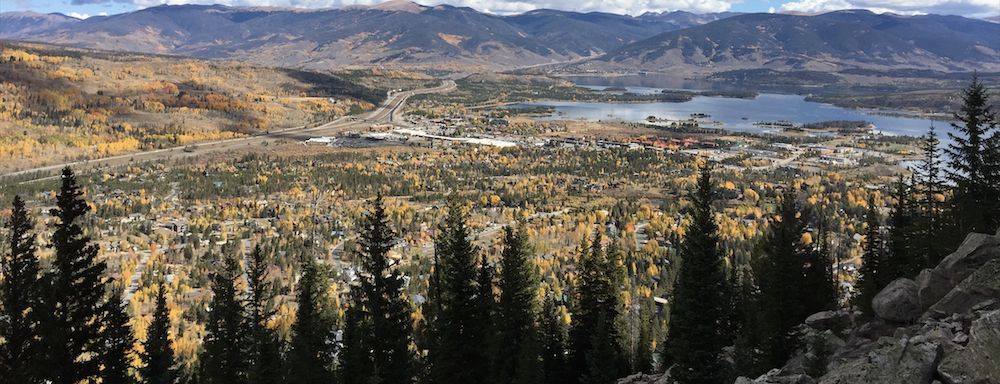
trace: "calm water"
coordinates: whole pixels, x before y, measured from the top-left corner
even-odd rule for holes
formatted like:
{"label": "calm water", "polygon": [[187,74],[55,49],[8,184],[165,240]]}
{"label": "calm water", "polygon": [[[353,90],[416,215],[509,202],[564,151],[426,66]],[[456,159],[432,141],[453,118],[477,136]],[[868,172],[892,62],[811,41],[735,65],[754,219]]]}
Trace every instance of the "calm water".
{"label": "calm water", "polygon": [[[825,104],[806,102],[804,95],[763,93],[754,100],[708,97],[695,97],[692,101],[681,103],[617,103],[550,101],[520,104],[514,107],[544,106],[555,107],[555,112],[550,116],[537,118],[541,120],[576,120],[641,122],[651,115],[661,119],[681,120],[688,119],[691,114],[702,113],[712,115],[706,121],[718,121],[725,124],[719,126],[704,125],[735,131],[765,132],[774,128],[754,126],[754,122],[770,122],[785,120],[800,124],[834,120],[864,120],[874,124],[877,131],[885,134],[919,136],[926,133],[932,122],[926,119],[872,115],[867,110],[849,110]],[[578,86],[601,89],[611,86],[625,87],[628,92],[650,94],[665,89],[680,89],[699,90],[708,88],[706,83],[687,80],[672,80],[642,76],[631,76],[618,78],[571,78]],[[945,139],[951,128],[947,122],[934,122],[940,138]]]}

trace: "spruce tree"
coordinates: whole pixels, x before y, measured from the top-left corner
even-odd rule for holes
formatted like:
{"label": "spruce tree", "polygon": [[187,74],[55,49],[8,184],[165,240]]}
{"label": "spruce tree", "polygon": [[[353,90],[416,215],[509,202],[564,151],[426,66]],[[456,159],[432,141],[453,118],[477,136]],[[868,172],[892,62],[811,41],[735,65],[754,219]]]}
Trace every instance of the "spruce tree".
{"label": "spruce tree", "polygon": [[727,282],[722,256],[719,248],[718,229],[712,208],[714,198],[709,168],[702,168],[697,185],[699,189],[693,194],[690,221],[679,249],[681,263],[670,308],[670,317],[667,344],[666,348],[675,365],[670,369],[671,377],[683,384],[706,383],[722,383],[726,377],[727,367],[722,355],[722,348],[727,345],[723,320],[726,316],[729,299],[724,296]]}
{"label": "spruce tree", "polygon": [[143,351],[140,355],[143,365],[139,372],[144,383],[151,384],[173,384],[177,375],[174,366],[174,353],[171,341],[169,337],[171,327],[167,305],[166,290],[165,284],[161,281],[158,288],[152,321],[147,330],[147,338],[143,342]]}
{"label": "spruce tree", "polygon": [[523,221],[516,229],[511,227],[504,228],[503,247],[497,284],[501,293],[497,304],[495,340],[493,354],[495,360],[493,376],[497,384],[538,383],[542,378],[538,325],[539,307],[537,297],[538,281],[526,227]]}
{"label": "spruce tree", "polygon": [[36,373],[47,368],[39,355],[42,351],[37,345],[37,335],[36,326],[38,321],[41,290],[39,282],[39,264],[36,255],[35,235],[31,233],[34,225],[19,195],[14,195],[12,216],[8,224],[7,251],[2,256],[0,263],[0,328],[0,339],[5,340],[0,345],[0,376],[16,383],[33,383],[38,381]]}
{"label": "spruce tree", "polygon": [[886,250],[880,216],[873,202],[870,202],[866,216],[866,234],[863,248],[862,263],[855,286],[856,294],[852,302],[866,314],[873,315],[871,303],[874,297],[888,282],[882,271]]}
{"label": "spruce tree", "polygon": [[364,384],[369,383],[400,384],[411,383],[416,373],[415,356],[409,347],[412,334],[410,305],[403,291],[405,282],[397,269],[393,267],[388,253],[398,241],[384,208],[383,197],[379,196],[370,202],[369,210],[364,214],[359,242],[361,252],[352,259],[358,260],[361,266],[360,283],[352,288],[352,299],[346,320],[344,336],[344,349],[341,354],[341,382]]}
{"label": "spruce tree", "polygon": [[814,312],[833,308],[835,301],[835,293],[829,266],[829,258],[814,247],[804,244],[802,240],[805,233],[806,221],[810,216],[808,212],[800,212],[796,205],[794,191],[788,191],[783,196],[776,220],[764,237],[760,249],[760,254],[754,264],[754,274],[760,291],[759,300],[760,311],[757,323],[763,354],[763,365],[773,367],[783,365],[799,345],[799,340],[794,334],[794,328]]}
{"label": "spruce tree", "polygon": [[100,375],[102,384],[130,384],[135,382],[132,372],[133,351],[135,339],[129,324],[131,320],[127,313],[127,303],[120,299],[124,290],[123,286],[118,286],[111,293],[103,308],[102,319],[103,327],[100,334],[101,345],[100,364],[101,368]]}
{"label": "spruce tree", "polygon": [[212,283],[212,299],[210,303],[209,321],[206,325],[206,334],[201,355],[199,356],[202,371],[200,377],[204,384],[245,383],[247,369],[244,351],[247,333],[245,327],[243,304],[237,286],[241,273],[238,259],[232,250],[224,250],[223,267],[215,273]]}
{"label": "spruce tree", "polygon": [[291,328],[292,334],[286,364],[285,382],[295,384],[304,384],[330,382],[334,379],[334,358],[336,350],[334,334],[336,326],[336,319],[329,291],[330,287],[326,268],[309,259],[303,263],[303,274],[299,282],[296,295],[298,306],[296,312],[296,320]]}
{"label": "spruce tree", "polygon": [[972,82],[962,93],[963,105],[954,117],[960,123],[951,123],[958,135],[948,132],[952,142],[946,150],[950,157],[947,177],[956,185],[953,218],[961,234],[970,231],[991,234],[995,233],[1000,224],[1000,135],[997,131],[997,116],[990,101],[988,92],[978,77],[974,77]]}
{"label": "spruce tree", "polygon": [[547,384],[561,384],[569,382],[569,375],[566,365],[566,343],[568,338],[564,321],[557,309],[553,295],[548,295],[543,304],[540,316],[541,338],[541,349],[543,380],[541,382]]}
{"label": "spruce tree", "polygon": [[[624,335],[624,304],[622,295],[625,275],[621,251],[613,241],[606,248],[603,244],[602,231],[597,231],[593,242],[588,247],[585,240],[582,244],[578,262],[579,274],[577,287],[574,294],[572,320],[569,336],[570,349],[568,359],[568,368],[575,382],[591,381],[602,378],[605,373],[597,374],[590,365],[588,356],[599,355],[606,359],[602,362],[601,369],[608,370],[607,375],[619,377],[625,375],[628,369]],[[594,335],[600,336],[595,340]]]}
{"label": "spruce tree", "polygon": [[922,258],[923,268],[933,268],[943,259],[948,249],[954,249],[957,244],[953,244],[951,229],[942,219],[946,202],[940,199],[945,197],[947,188],[941,175],[942,159],[938,148],[939,142],[933,124],[921,144],[921,150],[923,154],[923,160],[914,171],[917,183],[915,183],[918,189],[915,198],[919,207],[916,222],[917,231],[913,246],[916,257]]}
{"label": "spruce tree", "polygon": [[881,271],[889,281],[900,277],[915,278],[917,274],[925,266],[924,262],[925,256],[917,256],[917,246],[920,240],[917,225],[917,207],[913,200],[913,194],[910,186],[906,184],[901,175],[895,186],[893,196],[895,203],[890,213],[889,231],[887,245],[887,251]]}
{"label": "spruce tree", "polygon": [[101,342],[101,329],[104,325],[102,316],[104,300],[107,289],[102,277],[105,270],[105,263],[97,260],[98,247],[92,243],[80,223],[91,208],[82,197],[83,193],[72,171],[67,166],[62,172],[60,192],[57,196],[57,207],[50,212],[56,218],[50,245],[55,251],[51,267],[42,277],[43,291],[38,330],[40,349],[44,355],[43,379],[55,384],[75,384],[81,381],[96,379],[100,374],[101,355],[104,351]]}
{"label": "spruce tree", "polygon": [[282,376],[281,365],[281,347],[277,331],[268,326],[268,322],[277,312],[274,301],[275,293],[272,282],[267,280],[267,270],[270,265],[268,256],[257,243],[252,250],[246,270],[248,294],[246,302],[246,328],[248,337],[246,354],[248,370],[247,375],[249,384],[262,384],[278,382]]}
{"label": "spruce tree", "polygon": [[489,363],[484,328],[476,323],[479,318],[477,312],[481,307],[477,281],[479,273],[477,262],[479,250],[470,241],[470,231],[466,223],[467,216],[461,203],[453,199],[449,204],[447,216],[440,227],[440,233],[434,242],[437,261],[432,279],[437,285],[437,301],[429,304],[435,307],[435,317],[430,319],[432,331],[435,339],[428,342],[429,382],[441,384],[473,382],[480,380],[482,372],[488,372]]}

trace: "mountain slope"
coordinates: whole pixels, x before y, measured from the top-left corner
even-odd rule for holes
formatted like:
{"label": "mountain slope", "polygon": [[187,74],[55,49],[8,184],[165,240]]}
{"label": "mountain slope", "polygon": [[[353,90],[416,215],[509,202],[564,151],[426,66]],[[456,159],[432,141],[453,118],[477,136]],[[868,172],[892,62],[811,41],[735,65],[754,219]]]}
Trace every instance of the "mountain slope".
{"label": "mountain slope", "polygon": [[[184,5],[154,7],[110,17],[95,17],[73,23],[57,23],[35,27],[22,23],[5,27],[0,37],[7,39],[22,39],[102,49],[186,55],[202,58],[236,59],[271,65],[323,68],[357,65],[505,68],[569,60],[605,53],[636,41],[670,30],[695,25],[730,15],[693,15],[679,12],[638,18],[604,13],[580,13],[545,10],[504,17],[446,5],[429,7],[407,2],[398,1],[372,6],[351,6],[335,9],[302,9]],[[17,15],[0,13],[0,22],[5,25]]]}
{"label": "mountain slope", "polygon": [[948,71],[970,70],[993,71],[1000,68],[1000,25],[983,21],[953,16],[928,15],[911,17],[852,10],[834,12],[813,16],[801,16],[781,14],[745,14],[682,30],[669,32],[625,46],[591,63],[601,68],[626,68],[634,70],[660,71],[664,69],[709,72],[745,68],[767,68],[783,70],[809,70],[834,71],[850,68],[890,69],[895,68],[918,68]]}
{"label": "mountain slope", "polygon": [[60,14],[42,14],[30,12],[7,12],[0,14],[0,36],[6,39],[18,39],[28,37],[39,32],[73,24],[82,20]]}

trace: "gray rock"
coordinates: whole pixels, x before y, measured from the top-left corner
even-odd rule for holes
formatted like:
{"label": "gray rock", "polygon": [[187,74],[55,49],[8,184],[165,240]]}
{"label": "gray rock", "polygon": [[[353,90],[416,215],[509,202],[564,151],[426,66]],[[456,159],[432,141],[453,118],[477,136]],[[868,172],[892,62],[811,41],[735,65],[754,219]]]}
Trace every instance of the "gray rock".
{"label": "gray rock", "polygon": [[1000,383],[1000,310],[994,310],[985,314],[973,322],[968,335],[968,343],[964,348],[948,354],[943,358],[938,367],[938,373],[945,384],[995,384]]}
{"label": "gray rock", "polygon": [[922,309],[926,311],[931,306],[936,303],[946,295],[954,286],[945,275],[934,269],[923,269],[914,280],[918,286],[918,293]]}
{"label": "gray rock", "polygon": [[665,374],[652,374],[654,375],[638,373],[640,374],[635,374],[619,379],[615,384],[665,384],[669,382],[669,376]]}
{"label": "gray rock", "polygon": [[790,374],[780,369],[776,368],[753,380],[743,377],[737,379],[734,384],[816,384],[816,380],[807,375],[799,373]]}
{"label": "gray rock", "polygon": [[893,384],[930,384],[934,377],[937,365],[943,353],[943,348],[939,343],[922,336],[916,336],[906,340],[898,340],[878,348],[861,357],[846,362],[837,366],[819,380],[819,384],[851,384],[870,383]]}
{"label": "gray rock", "polygon": [[874,297],[872,301],[872,307],[876,315],[880,318],[889,322],[910,322],[918,318],[923,312],[920,302],[917,284],[912,280],[905,278],[900,278],[891,282]]}
{"label": "gray rock", "polygon": [[967,314],[977,307],[981,308],[983,303],[991,301],[1000,301],[1000,259],[994,259],[983,265],[954,288],[943,298],[928,309],[926,315],[930,317],[942,317],[954,314]]}
{"label": "gray rock", "polygon": [[818,331],[836,330],[842,330],[851,326],[852,322],[851,315],[849,312],[841,310],[842,311],[826,311],[818,312],[805,319],[805,324]]}
{"label": "gray rock", "polygon": [[970,233],[956,251],[946,257],[934,270],[946,277],[953,286],[960,283],[982,266],[991,260],[1000,258],[1000,236],[975,233]]}

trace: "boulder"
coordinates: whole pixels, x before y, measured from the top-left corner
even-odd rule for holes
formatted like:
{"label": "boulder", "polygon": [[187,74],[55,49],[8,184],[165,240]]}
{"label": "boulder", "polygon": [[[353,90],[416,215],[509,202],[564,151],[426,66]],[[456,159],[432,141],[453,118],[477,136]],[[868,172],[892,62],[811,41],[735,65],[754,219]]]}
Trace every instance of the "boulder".
{"label": "boulder", "polygon": [[734,384],[816,384],[816,380],[809,376],[801,373],[791,374],[787,373],[780,369],[775,368],[757,378],[752,380],[745,377],[738,377]]}
{"label": "boulder", "polygon": [[944,297],[954,286],[945,275],[935,269],[923,269],[914,280],[918,286],[918,294],[922,309],[925,311]]}
{"label": "boulder", "polygon": [[926,316],[936,318],[957,314],[966,314],[977,308],[982,308],[984,304],[1000,302],[1000,259],[993,259],[983,265],[954,288],[944,297],[927,310]]}
{"label": "boulder", "polygon": [[819,380],[819,384],[848,384],[871,383],[894,384],[930,384],[934,378],[937,365],[943,353],[943,348],[939,343],[922,336],[916,336],[911,338],[898,340],[886,338],[881,342],[882,346],[871,351],[864,356],[848,361],[835,367]]}
{"label": "boulder", "polygon": [[944,384],[971,384],[988,383],[993,384],[1000,383],[1000,310],[995,310],[986,313],[972,323],[968,336],[968,342],[965,347],[948,354],[941,360],[937,370]]}
{"label": "boulder", "polygon": [[838,332],[848,328],[852,325],[853,321],[851,313],[845,310],[841,310],[837,311],[821,311],[809,316],[805,320],[805,324],[814,330],[821,331],[834,330]]}
{"label": "boulder", "polygon": [[615,384],[667,384],[669,381],[669,376],[665,374],[648,374],[638,373],[619,379]]}
{"label": "boulder", "polygon": [[912,321],[918,318],[923,312],[920,302],[917,284],[912,280],[905,278],[900,278],[891,282],[874,297],[872,301],[872,307],[876,315],[880,318],[889,322],[903,323]]}
{"label": "boulder", "polygon": [[970,233],[956,251],[946,257],[934,269],[948,279],[952,286],[957,285],[990,260],[1000,258],[1000,235],[997,236],[977,233]]}

